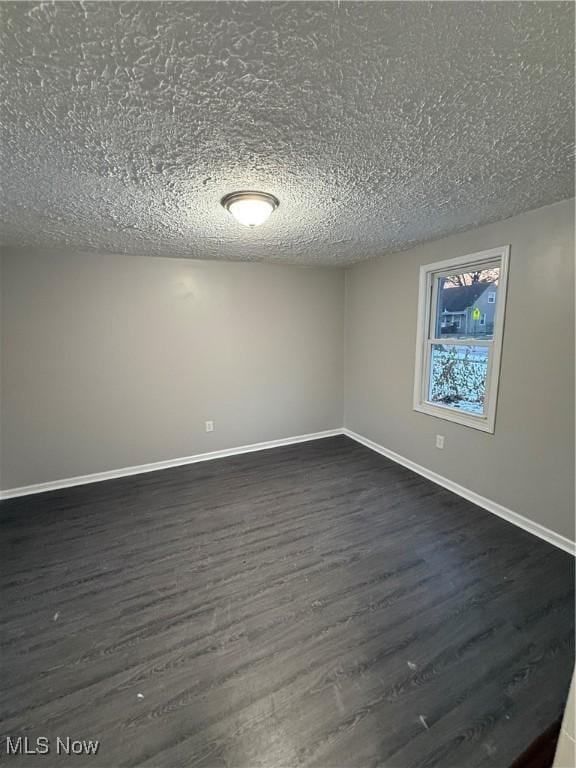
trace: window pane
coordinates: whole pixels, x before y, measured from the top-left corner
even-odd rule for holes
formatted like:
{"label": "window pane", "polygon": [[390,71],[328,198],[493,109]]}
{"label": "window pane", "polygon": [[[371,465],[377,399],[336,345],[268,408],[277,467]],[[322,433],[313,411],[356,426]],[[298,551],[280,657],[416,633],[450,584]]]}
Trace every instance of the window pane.
{"label": "window pane", "polygon": [[435,338],[480,338],[484,339],[493,337],[494,323],[497,301],[500,266],[493,267],[437,278],[437,304]]}
{"label": "window pane", "polygon": [[451,345],[433,344],[431,352],[430,375],[428,400],[433,404],[447,406],[461,411],[478,415],[484,415],[489,348],[470,345]]}

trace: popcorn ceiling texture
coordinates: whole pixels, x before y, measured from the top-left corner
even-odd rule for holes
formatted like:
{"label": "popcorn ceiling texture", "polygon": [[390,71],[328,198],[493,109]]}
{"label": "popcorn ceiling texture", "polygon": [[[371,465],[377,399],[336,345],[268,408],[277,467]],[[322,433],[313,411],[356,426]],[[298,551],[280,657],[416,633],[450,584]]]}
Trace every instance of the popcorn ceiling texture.
{"label": "popcorn ceiling texture", "polygon": [[[573,196],[574,4],[551,2],[441,3],[215,2],[51,3],[5,2],[0,5],[2,176],[2,238],[5,245],[228,260],[260,260],[308,264],[348,264]],[[248,187],[275,193],[282,205],[266,224],[255,230],[242,229],[218,203],[223,194]]]}

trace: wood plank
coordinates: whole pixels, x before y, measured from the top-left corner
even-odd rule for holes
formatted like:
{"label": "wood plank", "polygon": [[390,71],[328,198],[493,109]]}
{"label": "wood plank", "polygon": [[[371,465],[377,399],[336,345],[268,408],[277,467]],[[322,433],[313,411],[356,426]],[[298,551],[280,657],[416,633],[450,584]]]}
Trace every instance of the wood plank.
{"label": "wood plank", "polygon": [[[19,735],[60,737],[101,740],[98,755],[73,760],[93,766],[334,766],[453,767],[510,765],[562,713],[574,659],[574,562],[572,557],[344,437],[340,437],[1,502],[3,595],[1,734]],[[10,759],[19,765],[59,765],[63,757],[51,754]]]}

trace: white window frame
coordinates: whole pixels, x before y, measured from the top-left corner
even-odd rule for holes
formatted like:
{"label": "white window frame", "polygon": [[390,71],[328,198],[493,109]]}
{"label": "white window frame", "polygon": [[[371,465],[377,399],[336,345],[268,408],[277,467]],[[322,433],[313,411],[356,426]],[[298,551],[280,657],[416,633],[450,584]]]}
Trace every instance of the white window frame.
{"label": "white window frame", "polygon": [[[420,272],[417,338],[414,389],[414,410],[490,433],[494,433],[504,326],[510,250],[510,245],[496,248],[422,266]],[[494,321],[493,339],[489,340],[469,338],[436,338],[435,322],[437,310],[437,282],[436,278],[471,271],[498,263],[500,267],[497,304]],[[484,346],[489,348],[484,415],[461,412],[452,407],[432,403],[427,400],[428,394],[429,368],[433,344],[444,344]]]}

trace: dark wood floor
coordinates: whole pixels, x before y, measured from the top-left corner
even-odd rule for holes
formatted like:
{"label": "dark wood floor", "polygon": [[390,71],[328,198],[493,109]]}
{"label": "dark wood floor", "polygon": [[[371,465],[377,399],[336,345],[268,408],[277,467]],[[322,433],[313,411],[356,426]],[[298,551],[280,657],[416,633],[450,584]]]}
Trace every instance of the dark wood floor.
{"label": "dark wood floor", "polygon": [[475,766],[506,768],[562,713],[574,657],[574,563],[570,556],[346,438],[338,437],[1,503],[3,600],[1,734],[100,739],[98,756],[85,758],[51,755],[6,759],[6,765],[196,766],[226,768],[305,766],[416,768],[471,768]]}

